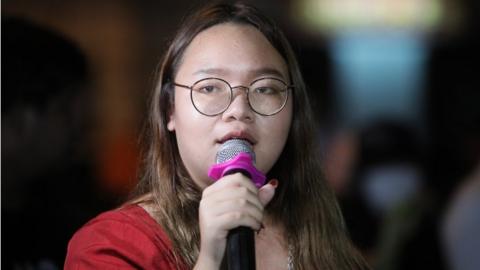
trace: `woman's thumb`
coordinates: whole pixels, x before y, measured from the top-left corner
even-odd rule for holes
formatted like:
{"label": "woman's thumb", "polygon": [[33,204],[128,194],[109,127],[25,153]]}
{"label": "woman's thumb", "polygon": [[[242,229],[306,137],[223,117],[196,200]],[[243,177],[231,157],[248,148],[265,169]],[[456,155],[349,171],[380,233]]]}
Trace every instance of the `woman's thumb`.
{"label": "woman's thumb", "polygon": [[270,202],[273,197],[275,193],[275,190],[278,185],[278,180],[276,179],[272,179],[266,184],[260,188],[258,194],[260,201],[261,202],[263,206],[265,206]]}

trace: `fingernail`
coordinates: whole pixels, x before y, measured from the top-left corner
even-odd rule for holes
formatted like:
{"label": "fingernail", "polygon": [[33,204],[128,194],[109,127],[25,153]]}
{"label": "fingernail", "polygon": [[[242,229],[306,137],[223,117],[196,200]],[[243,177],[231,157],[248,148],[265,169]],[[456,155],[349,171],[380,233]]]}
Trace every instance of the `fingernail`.
{"label": "fingernail", "polygon": [[278,185],[278,180],[276,179],[272,179],[270,182],[271,185],[276,188]]}

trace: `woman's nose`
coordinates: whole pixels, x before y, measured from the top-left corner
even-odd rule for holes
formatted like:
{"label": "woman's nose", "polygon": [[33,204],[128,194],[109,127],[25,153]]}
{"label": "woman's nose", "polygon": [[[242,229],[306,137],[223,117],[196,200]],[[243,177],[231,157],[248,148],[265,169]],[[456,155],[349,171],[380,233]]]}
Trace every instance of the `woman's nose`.
{"label": "woman's nose", "polygon": [[239,86],[239,87],[232,88],[233,93],[232,94],[232,101],[230,105],[227,109],[222,116],[223,120],[228,121],[235,120],[248,122],[254,120],[254,113],[251,108],[248,101],[248,87]]}

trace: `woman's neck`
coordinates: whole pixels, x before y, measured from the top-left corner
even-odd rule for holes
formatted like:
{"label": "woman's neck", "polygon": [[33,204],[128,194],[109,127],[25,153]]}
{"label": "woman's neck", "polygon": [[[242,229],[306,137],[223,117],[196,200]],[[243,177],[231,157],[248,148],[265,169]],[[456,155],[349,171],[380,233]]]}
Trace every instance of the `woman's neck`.
{"label": "woman's neck", "polygon": [[285,231],[282,225],[274,222],[272,218],[265,218],[263,223],[264,227],[256,233],[255,238],[257,269],[261,270],[278,269],[287,269],[288,263],[288,243]]}

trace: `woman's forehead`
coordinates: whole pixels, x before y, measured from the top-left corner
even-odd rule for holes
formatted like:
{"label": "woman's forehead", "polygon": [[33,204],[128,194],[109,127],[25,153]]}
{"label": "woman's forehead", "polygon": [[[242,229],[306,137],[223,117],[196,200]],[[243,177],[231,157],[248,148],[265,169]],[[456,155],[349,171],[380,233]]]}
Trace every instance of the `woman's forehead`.
{"label": "woman's forehead", "polygon": [[284,59],[261,32],[252,26],[248,25],[231,23],[226,23],[213,26],[199,33],[192,41],[187,48],[183,56],[180,71],[183,69],[187,74],[194,75],[202,73],[209,75],[229,75],[224,73],[235,73],[235,72],[264,74],[269,75],[276,75],[284,79],[288,79],[288,70]]}

